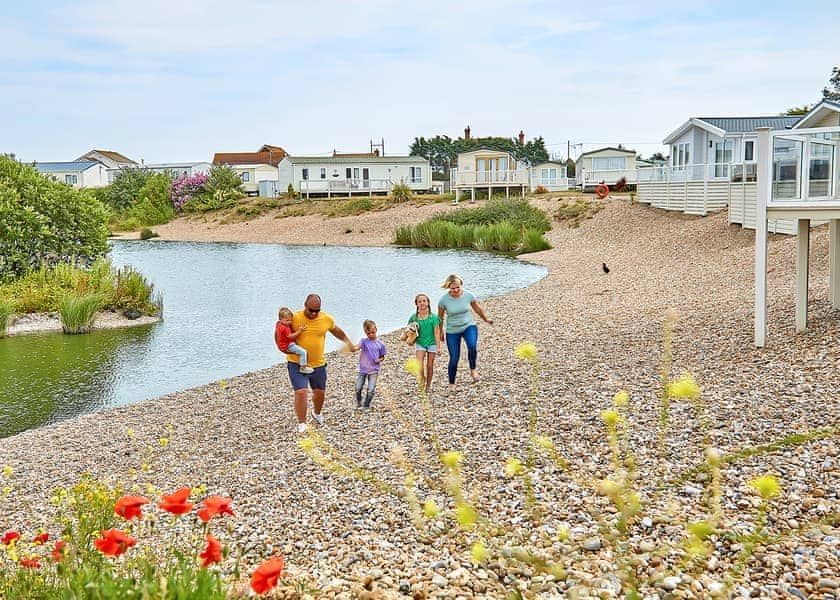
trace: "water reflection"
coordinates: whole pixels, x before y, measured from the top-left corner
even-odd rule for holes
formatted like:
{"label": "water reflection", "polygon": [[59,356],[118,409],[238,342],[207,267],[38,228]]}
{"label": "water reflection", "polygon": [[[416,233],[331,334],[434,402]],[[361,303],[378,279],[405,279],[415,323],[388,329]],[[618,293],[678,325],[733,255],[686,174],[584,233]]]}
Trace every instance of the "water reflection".
{"label": "water reflection", "polygon": [[[443,292],[439,285],[450,272],[461,273],[467,287],[481,298],[506,293],[538,281],[546,273],[542,267],[501,257],[465,251],[427,251],[391,248],[357,248],[168,242],[116,242],[111,255],[116,265],[132,264],[146,275],[164,295],[166,321],[155,325],[72,336],[49,334],[0,339],[0,435],[5,436],[47,423],[107,407],[127,404],[270,366],[282,360],[273,343],[273,327],[280,304],[300,309],[306,293],[313,291],[322,295],[322,306],[355,341],[362,335],[361,322],[369,317],[377,321],[381,333],[399,328],[410,315],[414,294],[423,291],[431,297],[434,305]],[[338,348],[338,342],[328,336],[328,350]]]}

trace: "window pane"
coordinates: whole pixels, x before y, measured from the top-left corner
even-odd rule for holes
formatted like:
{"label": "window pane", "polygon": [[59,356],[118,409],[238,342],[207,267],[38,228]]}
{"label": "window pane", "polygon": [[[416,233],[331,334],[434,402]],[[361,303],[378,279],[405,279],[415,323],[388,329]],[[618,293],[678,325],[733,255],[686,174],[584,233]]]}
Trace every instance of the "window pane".
{"label": "window pane", "polygon": [[798,169],[801,153],[801,142],[776,137],[774,141],[773,156],[773,199],[788,199],[799,198],[799,174]]}
{"label": "window pane", "polygon": [[829,196],[833,154],[833,146],[821,143],[812,143],[810,147],[809,182],[809,196]]}

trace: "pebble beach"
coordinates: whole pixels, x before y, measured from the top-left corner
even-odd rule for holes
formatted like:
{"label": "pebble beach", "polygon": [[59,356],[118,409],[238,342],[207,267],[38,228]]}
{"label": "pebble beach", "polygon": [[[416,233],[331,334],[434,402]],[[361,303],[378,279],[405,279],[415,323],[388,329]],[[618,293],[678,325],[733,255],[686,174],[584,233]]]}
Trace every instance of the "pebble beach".
{"label": "pebble beach", "polygon": [[[562,563],[566,578],[540,573],[502,553],[476,565],[469,558],[474,535],[448,532],[443,518],[416,529],[405,503],[360,481],[316,465],[298,446],[290,386],[284,364],[134,405],[87,415],[0,440],[0,464],[14,468],[13,488],[0,509],[0,529],[50,527],[52,490],[74,484],[84,472],[108,482],[151,484],[167,493],[183,486],[206,486],[208,493],[232,497],[234,513],[222,542],[240,550],[243,574],[274,553],[284,555],[290,585],[281,587],[277,597],[352,598],[502,598],[513,588],[532,598],[622,598],[617,556],[595,515],[612,516],[610,505],[594,484],[614,472],[602,418],[620,389],[629,392],[627,442],[635,458],[637,485],[644,507],[622,551],[633,555],[645,598],[709,598],[727,591],[736,597],[840,599],[840,316],[828,300],[828,227],[812,230],[808,329],[794,333],[795,237],[771,236],[768,270],[768,345],[760,350],[753,346],[754,232],[728,224],[726,212],[699,218],[655,209],[616,197],[575,229],[558,220],[546,235],[553,249],[519,258],[547,266],[548,276],[525,290],[481,301],[494,325],[479,323],[479,383],[471,384],[464,351],[455,393],[446,394],[446,352],[438,358],[429,402],[440,447],[463,452],[464,491],[484,515],[511,532],[512,539]],[[408,457],[420,479],[441,476],[414,379],[402,366],[413,353],[394,332],[381,336],[389,350],[371,411],[356,411],[353,390],[359,357],[335,353],[329,357],[324,427],[312,428],[343,456],[399,488],[405,480],[393,457]],[[450,205],[411,203],[388,210],[341,218],[268,216],[230,226],[185,217],[156,228],[162,239],[344,245],[388,245],[397,224],[420,222]],[[679,478],[702,461],[706,440],[725,455],[820,429],[814,439],[741,458],[725,466],[721,483],[722,531],[751,532],[759,499],[747,482],[766,473],[778,477],[782,492],[770,505],[765,531],[775,538],[758,544],[732,587],[726,579],[743,547],[731,536],[715,536],[701,569],[688,567],[684,553],[672,550],[685,535],[685,523],[708,517],[703,474]],[[526,459],[532,386],[536,385],[537,432],[552,439],[568,470],[540,455],[534,471],[535,493],[545,512],[536,524],[529,521],[523,481],[503,474],[509,457]],[[660,379],[663,322],[669,309],[678,314],[673,337],[673,376],[688,370],[702,389],[705,421],[695,403],[672,401],[663,440],[660,430]],[[523,341],[536,345],[538,374],[534,385],[532,364],[513,355]],[[417,494],[447,508],[446,493],[420,485]],[[531,201],[553,215],[558,200],[545,196]],[[142,471],[148,448],[155,448],[150,470]],[[444,290],[422,290],[435,301]]]}

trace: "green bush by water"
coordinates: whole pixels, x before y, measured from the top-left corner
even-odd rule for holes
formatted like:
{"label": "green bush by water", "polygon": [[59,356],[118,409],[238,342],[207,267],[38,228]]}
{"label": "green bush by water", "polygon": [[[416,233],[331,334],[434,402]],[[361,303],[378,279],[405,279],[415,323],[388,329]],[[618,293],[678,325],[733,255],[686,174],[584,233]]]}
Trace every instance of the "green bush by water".
{"label": "green bush by water", "polygon": [[78,334],[90,332],[96,314],[102,305],[102,297],[98,294],[97,293],[82,295],[69,295],[63,298],[60,304],[59,311],[62,323],[63,331],[69,334]]}
{"label": "green bush by water", "polygon": [[0,298],[0,338],[5,337],[6,329],[9,318],[14,312],[15,307],[13,302],[11,300]]}
{"label": "green bush by water", "polygon": [[102,299],[102,309],[118,310],[135,309],[144,314],[156,314],[161,312],[162,299],[154,293],[154,286],[130,266],[118,270],[107,260],[98,260],[87,270],[60,263],[53,268],[43,267],[18,280],[0,286],[0,301],[10,302],[16,313],[58,312],[65,297],[96,294]]}
{"label": "green bush by water", "polygon": [[458,209],[432,218],[416,225],[404,225],[395,229],[394,244],[430,248],[468,248],[514,255],[548,249],[551,245],[543,238],[543,234],[550,229],[550,221],[543,212],[523,200],[492,200],[483,207]]}

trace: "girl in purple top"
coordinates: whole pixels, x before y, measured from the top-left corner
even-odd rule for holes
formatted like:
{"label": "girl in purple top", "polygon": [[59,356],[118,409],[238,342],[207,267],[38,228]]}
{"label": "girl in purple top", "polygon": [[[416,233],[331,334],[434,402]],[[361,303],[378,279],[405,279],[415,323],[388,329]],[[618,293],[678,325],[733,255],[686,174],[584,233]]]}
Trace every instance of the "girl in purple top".
{"label": "girl in purple top", "polygon": [[[363,327],[366,337],[361,339],[357,345],[353,346],[353,351],[360,351],[359,366],[359,374],[355,385],[356,403],[357,408],[369,409],[374,393],[381,364],[387,352],[386,348],[383,342],[377,339],[377,326],[373,320],[364,320]],[[367,389],[364,401],[362,399],[362,391],[367,380]]]}

